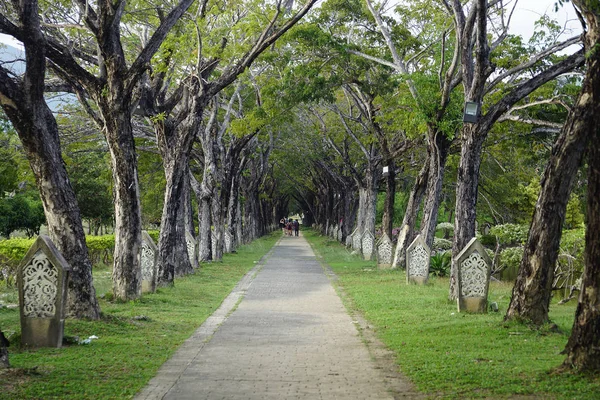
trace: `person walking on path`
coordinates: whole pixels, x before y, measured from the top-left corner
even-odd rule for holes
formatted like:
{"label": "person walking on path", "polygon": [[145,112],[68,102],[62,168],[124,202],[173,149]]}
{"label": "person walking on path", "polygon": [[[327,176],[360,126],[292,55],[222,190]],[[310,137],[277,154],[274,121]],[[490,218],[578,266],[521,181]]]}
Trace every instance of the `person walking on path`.
{"label": "person walking on path", "polygon": [[299,236],[299,223],[297,219],[295,219],[293,223],[293,227],[294,233],[295,236]]}
{"label": "person walking on path", "polygon": [[410,399],[418,395],[403,378],[394,378],[397,370],[380,369],[371,356],[356,327],[357,322],[349,316],[320,263],[304,238],[300,237],[295,241],[279,240],[265,260],[246,275],[223,304],[161,368],[156,377],[134,398],[139,399],[247,399],[255,400],[276,399],[393,399],[392,385],[395,393]]}

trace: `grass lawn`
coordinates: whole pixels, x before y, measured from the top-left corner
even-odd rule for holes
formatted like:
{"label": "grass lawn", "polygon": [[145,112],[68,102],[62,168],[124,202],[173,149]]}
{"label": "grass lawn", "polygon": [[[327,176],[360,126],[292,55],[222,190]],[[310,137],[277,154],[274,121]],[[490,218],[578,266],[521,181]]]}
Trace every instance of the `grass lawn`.
{"label": "grass lawn", "polygon": [[304,234],[323,263],[330,266],[338,278],[337,283],[343,290],[347,308],[362,314],[369,322],[379,338],[395,353],[400,370],[415,384],[418,390],[436,398],[504,398],[525,397],[549,399],[600,399],[600,377],[556,372],[555,368],[564,360],[563,350],[569,336],[575,311],[575,300],[563,306],[552,303],[550,318],[558,327],[558,331],[550,325],[538,330],[532,330],[522,324],[502,322],[510,300],[512,284],[493,282],[490,287],[489,300],[497,302],[500,309],[499,313],[477,314],[458,313],[456,304],[447,301],[449,282],[447,278],[432,278],[426,286],[407,285],[404,271],[377,270],[375,262],[366,262],[351,254],[340,244],[313,231],[305,230]]}
{"label": "grass lawn", "polygon": [[[70,319],[65,322],[65,336],[78,337],[82,340],[94,335],[99,338],[86,345],[72,344],[59,349],[22,350],[14,342],[9,349],[11,369],[0,370],[0,399],[123,399],[133,397],[155,374],[158,369],[187,338],[211,315],[246,272],[253,268],[261,257],[266,254],[280,236],[280,231],[240,248],[236,254],[226,254],[222,262],[204,264],[192,275],[177,279],[173,287],[159,289],[155,294],[145,295],[142,299],[125,303],[114,303],[99,299],[103,314],[101,321],[74,320]],[[6,334],[14,333],[13,341],[20,331],[18,309],[1,308],[0,313],[0,326]],[[110,269],[100,267],[94,270],[95,284],[99,296],[110,289]],[[16,297],[14,291],[0,288],[3,304]]]}

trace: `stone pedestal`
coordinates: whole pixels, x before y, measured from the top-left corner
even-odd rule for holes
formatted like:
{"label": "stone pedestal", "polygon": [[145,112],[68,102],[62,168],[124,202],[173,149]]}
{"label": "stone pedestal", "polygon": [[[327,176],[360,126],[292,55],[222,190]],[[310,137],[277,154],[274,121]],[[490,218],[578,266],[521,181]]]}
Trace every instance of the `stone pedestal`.
{"label": "stone pedestal", "polygon": [[412,283],[423,284],[427,283],[429,274],[430,254],[430,250],[420,234],[418,235],[409,246],[406,251],[406,269],[407,283]]}
{"label": "stone pedestal", "polygon": [[487,300],[492,263],[483,246],[478,242],[476,238],[473,238],[458,255],[456,259],[456,264],[458,268],[458,295],[457,304],[459,312],[487,313]]}
{"label": "stone pedestal", "polygon": [[29,250],[19,267],[17,275],[19,294],[21,329],[21,342],[24,347],[61,347],[64,333],[64,309],[66,302],[67,290],[66,286],[67,276],[71,268],[62,255],[47,236],[40,235]]}

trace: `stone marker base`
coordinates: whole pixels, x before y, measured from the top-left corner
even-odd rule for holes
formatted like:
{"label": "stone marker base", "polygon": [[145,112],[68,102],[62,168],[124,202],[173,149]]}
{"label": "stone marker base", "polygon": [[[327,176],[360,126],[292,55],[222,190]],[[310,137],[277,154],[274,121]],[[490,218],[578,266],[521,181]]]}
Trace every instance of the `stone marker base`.
{"label": "stone marker base", "polygon": [[409,276],[411,277],[407,277],[407,282],[408,284],[412,283],[420,285],[424,285],[428,282],[428,278],[427,277],[417,276]]}
{"label": "stone marker base", "polygon": [[64,320],[58,320],[54,318],[23,318],[21,322],[22,329],[21,344],[27,347],[53,347],[58,348],[62,347],[64,327]]}
{"label": "stone marker base", "polygon": [[377,265],[378,269],[383,270],[391,269],[392,268],[392,264],[391,263],[389,264],[379,264]]}
{"label": "stone marker base", "polygon": [[482,297],[465,297],[457,299],[458,307],[459,312],[484,313],[488,312],[487,311],[487,299]]}

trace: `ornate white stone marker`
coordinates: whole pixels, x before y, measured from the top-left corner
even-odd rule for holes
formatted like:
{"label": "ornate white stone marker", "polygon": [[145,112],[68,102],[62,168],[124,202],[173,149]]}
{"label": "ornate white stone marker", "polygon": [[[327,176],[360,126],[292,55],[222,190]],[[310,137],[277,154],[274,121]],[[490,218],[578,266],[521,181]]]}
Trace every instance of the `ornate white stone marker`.
{"label": "ornate white stone marker", "polygon": [[377,249],[377,253],[378,269],[388,269],[392,266],[393,245],[391,240],[385,232],[380,240],[379,240]]}
{"label": "ornate white stone marker", "polygon": [[362,238],[362,244],[361,242],[363,255],[364,260],[371,260],[374,252],[375,242],[375,238],[373,234],[368,230],[367,230],[363,233]]}
{"label": "ornate white stone marker", "polygon": [[158,249],[153,240],[146,230],[142,232],[141,268],[142,276],[142,293],[155,292],[156,288],[156,264],[158,253]]}
{"label": "ornate white stone marker", "polygon": [[197,242],[193,235],[188,231],[186,230],[185,238],[188,255],[191,264],[194,269],[198,267],[197,244]]}
{"label": "ornate white stone marker", "polygon": [[62,255],[47,236],[40,235],[29,250],[19,266],[17,274],[19,294],[21,329],[21,342],[24,347],[61,347],[64,333],[64,318],[67,293],[66,283],[67,275],[71,268]]}
{"label": "ornate white stone marker", "polygon": [[420,284],[424,284],[428,281],[430,258],[430,250],[420,234],[418,235],[409,246],[406,251],[406,270],[407,284],[412,282]]}
{"label": "ornate white stone marker", "polygon": [[229,231],[226,229],[224,233],[224,252],[226,253],[230,253],[233,251],[232,246],[232,237]]}
{"label": "ornate white stone marker", "polygon": [[401,258],[402,257],[403,257],[401,246],[397,245],[403,243],[408,233],[409,226],[408,225],[404,225],[401,230],[398,236],[397,244],[394,254],[394,256],[392,264],[392,269],[394,269],[398,268],[398,264]]}
{"label": "ornate white stone marker", "polygon": [[333,228],[333,229],[331,237],[335,240],[337,240],[338,228],[338,227],[336,224]]}
{"label": "ornate white stone marker", "polygon": [[478,242],[476,238],[472,238],[462,251],[458,255],[456,259],[456,264],[458,268],[458,297],[457,302],[459,312],[487,313],[487,300],[492,263],[483,246]]}
{"label": "ornate white stone marker", "polygon": [[343,228],[341,225],[338,230],[337,239],[340,242],[342,242],[343,234]]}

